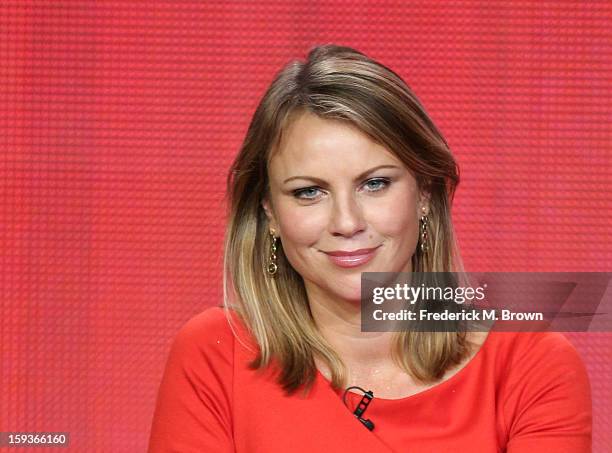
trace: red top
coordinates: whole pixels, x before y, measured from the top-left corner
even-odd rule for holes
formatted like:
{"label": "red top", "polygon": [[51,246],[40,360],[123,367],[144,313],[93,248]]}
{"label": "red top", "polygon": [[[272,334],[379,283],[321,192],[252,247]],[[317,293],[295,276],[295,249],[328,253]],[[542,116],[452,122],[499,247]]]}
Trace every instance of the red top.
{"label": "red top", "polygon": [[445,381],[420,393],[400,399],[385,399],[374,397],[364,415],[376,425],[371,432],[357,420],[352,412],[360,398],[358,393],[347,394],[348,409],[342,402],[342,390],[335,391],[320,372],[308,397],[299,392],[289,398],[276,383],[271,367],[260,373],[247,369],[247,362],[255,357],[255,343],[233,312],[232,316],[238,324],[239,339],[235,338],[222,308],[212,306],[191,319],[181,328],[172,345],[157,397],[148,453],[167,452],[250,452],[352,452],[432,452],[585,453],[591,451],[592,410],[589,380],[583,363],[574,347],[562,334],[551,332],[490,332],[477,354],[462,369]]}

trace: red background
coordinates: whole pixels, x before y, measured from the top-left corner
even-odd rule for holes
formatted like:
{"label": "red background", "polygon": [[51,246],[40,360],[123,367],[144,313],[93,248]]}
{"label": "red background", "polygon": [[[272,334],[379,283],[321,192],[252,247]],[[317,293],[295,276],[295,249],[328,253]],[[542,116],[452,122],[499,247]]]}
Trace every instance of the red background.
{"label": "red background", "polygon": [[[353,46],[394,69],[412,86],[444,133],[460,163],[463,174],[454,211],[459,240],[469,271],[612,271],[612,175],[612,2],[515,2],[463,1],[444,6],[435,2],[304,1],[210,2],[36,1],[4,1],[0,11],[1,289],[0,431],[69,431],[73,451],[145,451],[155,397],[170,342],[179,327],[198,311],[221,302],[221,244],[225,220],[223,202],[225,174],[240,145],[255,106],[277,70],[291,58],[303,58],[311,45],[329,42]],[[612,334],[567,334],[585,359],[593,389],[595,452],[611,451]]]}

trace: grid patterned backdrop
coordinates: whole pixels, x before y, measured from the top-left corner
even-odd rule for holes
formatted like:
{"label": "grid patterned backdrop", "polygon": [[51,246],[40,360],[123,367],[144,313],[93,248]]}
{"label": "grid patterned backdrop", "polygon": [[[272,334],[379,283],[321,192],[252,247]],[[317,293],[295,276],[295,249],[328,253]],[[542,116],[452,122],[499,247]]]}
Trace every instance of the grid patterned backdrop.
{"label": "grid patterned backdrop", "polygon": [[[194,314],[221,301],[221,247],[225,217],[223,196],[226,171],[242,140],[254,108],[276,71],[291,58],[303,58],[312,45],[330,42],[353,46],[397,71],[416,92],[446,136],[461,165],[462,178],[454,210],[459,239],[469,271],[612,271],[612,2],[538,1],[375,2],[358,0],[226,2],[144,1],[4,1],[0,7],[0,231],[1,257],[0,346],[0,430],[70,431],[72,451],[145,451],[156,393],[170,343],[178,328]],[[567,334],[585,359],[594,392],[594,452],[611,452],[612,334]]]}

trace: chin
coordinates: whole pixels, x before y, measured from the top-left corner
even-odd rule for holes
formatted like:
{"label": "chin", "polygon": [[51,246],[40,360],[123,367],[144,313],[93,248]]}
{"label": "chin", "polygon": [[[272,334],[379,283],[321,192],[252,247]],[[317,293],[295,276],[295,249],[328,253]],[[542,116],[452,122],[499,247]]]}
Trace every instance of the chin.
{"label": "chin", "polygon": [[339,297],[343,299],[353,301],[360,302],[361,298],[361,275],[358,275],[356,280],[352,280],[348,282],[342,279],[335,282],[336,284],[334,289]]}
{"label": "chin", "polygon": [[338,297],[343,300],[351,303],[355,305],[360,305],[361,301],[361,295],[359,291],[359,294],[338,294]]}

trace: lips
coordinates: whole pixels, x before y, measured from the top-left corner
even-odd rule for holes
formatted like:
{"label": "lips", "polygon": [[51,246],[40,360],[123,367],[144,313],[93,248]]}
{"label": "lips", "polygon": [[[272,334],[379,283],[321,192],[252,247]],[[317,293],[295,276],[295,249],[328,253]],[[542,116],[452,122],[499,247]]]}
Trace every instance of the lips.
{"label": "lips", "polygon": [[358,249],[351,251],[345,251],[341,250],[335,251],[325,252],[328,256],[331,262],[341,267],[347,268],[360,266],[370,261],[375,256],[378,246],[373,248]]}
{"label": "lips", "polygon": [[324,252],[329,255],[334,256],[356,256],[363,255],[369,253],[377,248],[378,247],[372,247],[374,248],[369,248],[359,249],[352,251],[336,251]]}

